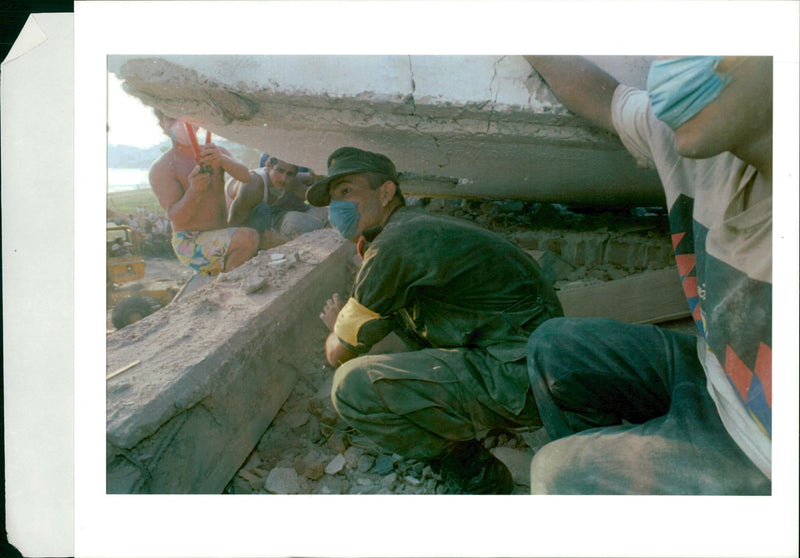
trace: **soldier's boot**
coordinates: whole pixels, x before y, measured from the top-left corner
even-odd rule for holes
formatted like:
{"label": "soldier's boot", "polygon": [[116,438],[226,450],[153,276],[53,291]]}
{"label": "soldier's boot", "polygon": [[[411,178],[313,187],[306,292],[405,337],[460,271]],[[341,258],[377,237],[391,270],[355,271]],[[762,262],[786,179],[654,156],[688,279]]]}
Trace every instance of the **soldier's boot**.
{"label": "soldier's boot", "polygon": [[477,440],[454,442],[449,449],[441,456],[431,460],[431,466],[442,475],[446,493],[461,494],[511,494],[514,487],[514,483],[511,473],[505,465],[495,457]]}

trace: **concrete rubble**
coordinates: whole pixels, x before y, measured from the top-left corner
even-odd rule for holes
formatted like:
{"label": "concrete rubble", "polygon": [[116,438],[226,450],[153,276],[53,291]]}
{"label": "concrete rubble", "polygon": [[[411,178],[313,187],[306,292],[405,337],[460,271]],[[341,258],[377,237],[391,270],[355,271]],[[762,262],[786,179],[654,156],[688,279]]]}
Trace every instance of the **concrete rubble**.
{"label": "concrete rubble", "polygon": [[[334,412],[330,399],[330,388],[334,370],[322,364],[319,369],[302,377],[292,394],[244,464],[224,490],[227,494],[441,494],[445,489],[442,479],[425,463],[386,452],[348,427]],[[483,440],[485,446],[508,466],[516,483],[514,494],[529,494],[529,464],[534,452],[523,436],[535,435],[533,429],[517,432],[492,433]],[[324,362],[323,354],[317,350],[318,362]],[[540,440],[544,432],[537,430]],[[396,345],[388,350],[400,349]]]}

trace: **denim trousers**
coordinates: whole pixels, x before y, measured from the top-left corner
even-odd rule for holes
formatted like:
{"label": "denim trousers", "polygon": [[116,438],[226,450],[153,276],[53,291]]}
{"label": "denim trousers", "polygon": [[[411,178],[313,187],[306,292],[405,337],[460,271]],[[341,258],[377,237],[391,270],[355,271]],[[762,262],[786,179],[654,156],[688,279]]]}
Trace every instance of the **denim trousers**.
{"label": "denim trousers", "polygon": [[528,345],[528,370],[535,400],[543,423],[552,441],[538,451],[531,464],[531,487],[534,494],[771,494],[771,482],[745,455],[726,431],[707,388],[706,376],[697,354],[695,337],[649,325],[635,325],[601,318],[557,318],[547,321],[531,335]]}

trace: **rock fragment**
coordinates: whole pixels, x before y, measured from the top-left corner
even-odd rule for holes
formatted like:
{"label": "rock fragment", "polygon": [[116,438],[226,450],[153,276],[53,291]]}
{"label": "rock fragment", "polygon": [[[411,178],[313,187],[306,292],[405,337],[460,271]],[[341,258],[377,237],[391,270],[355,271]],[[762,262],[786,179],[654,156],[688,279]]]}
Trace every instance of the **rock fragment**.
{"label": "rock fragment", "polygon": [[270,492],[276,494],[297,494],[300,489],[297,474],[294,468],[290,467],[279,467],[270,471],[265,483],[265,488]]}
{"label": "rock fragment", "polygon": [[325,468],[325,473],[329,475],[334,475],[341,471],[344,467],[346,463],[346,459],[342,453],[338,453],[334,458]]}

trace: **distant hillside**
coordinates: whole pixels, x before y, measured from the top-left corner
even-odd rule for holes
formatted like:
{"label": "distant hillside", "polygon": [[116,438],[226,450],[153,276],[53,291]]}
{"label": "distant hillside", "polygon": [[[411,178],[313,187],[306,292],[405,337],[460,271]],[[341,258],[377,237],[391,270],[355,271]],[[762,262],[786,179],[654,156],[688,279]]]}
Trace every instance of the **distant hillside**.
{"label": "distant hillside", "polygon": [[[166,140],[160,144],[147,148],[143,148],[127,145],[108,145],[108,168],[120,168],[143,169],[149,168],[154,161],[170,148],[170,142]],[[217,145],[224,147],[238,160],[251,168],[255,168],[258,164],[261,153],[249,147],[222,139],[217,141]]]}

